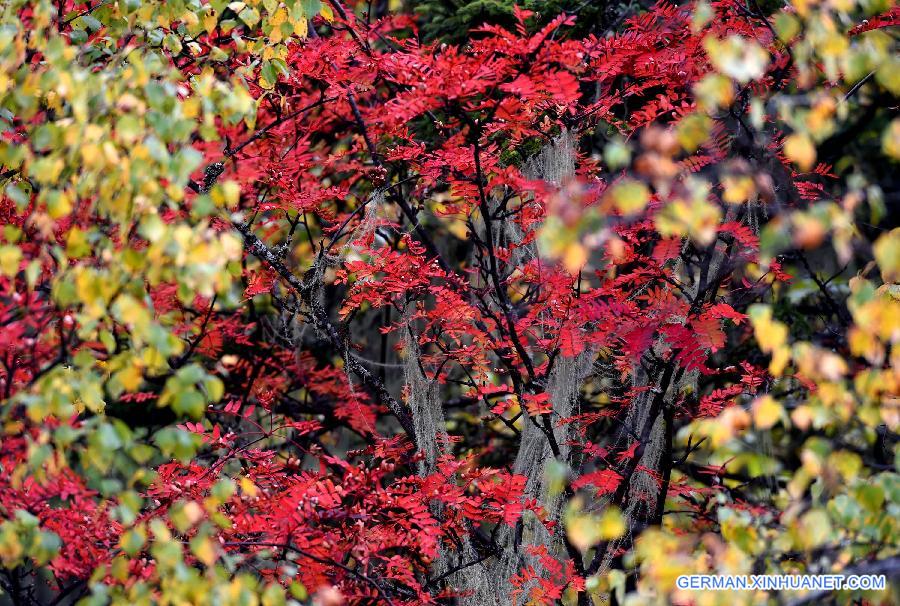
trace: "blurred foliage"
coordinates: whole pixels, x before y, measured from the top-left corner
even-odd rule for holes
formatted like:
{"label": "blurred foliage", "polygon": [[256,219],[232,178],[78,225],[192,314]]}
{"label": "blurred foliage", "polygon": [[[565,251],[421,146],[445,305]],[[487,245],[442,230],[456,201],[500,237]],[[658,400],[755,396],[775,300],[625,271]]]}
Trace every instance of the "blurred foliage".
{"label": "blurred foliage", "polygon": [[[80,526],[107,524],[105,541],[68,556],[63,578],[84,578],[86,604],[279,604],[309,600],[301,583],[276,582],[223,552],[219,532],[236,523],[225,513],[263,493],[240,465],[220,466],[199,499],[150,498],[147,491],[165,463],[196,463],[208,434],[172,424],[197,422],[224,397],[225,362],[195,355],[204,335],[179,310],[190,308],[196,320],[248,304],[256,330],[255,293],[276,301],[272,285],[247,295],[245,245],[254,241],[232,229],[245,218],[239,203],[249,188],[217,164],[233,150],[232,134],[260,133],[260,111],[284,117],[290,43],[309,36],[313,16],[324,32],[356,32],[318,0],[60,2],[4,2],[0,24],[0,163],[4,201],[0,251],[2,346],[29,353],[4,359],[3,433],[5,488],[0,535],[0,562],[9,578],[46,567],[78,540]],[[592,200],[575,184],[546,203],[547,216],[534,216],[536,248],[579,282],[546,286],[581,295],[581,272],[600,256],[612,268],[641,253],[610,232],[608,219],[640,219],[653,244],[675,243],[658,265],[683,267],[682,251],[710,252],[725,233],[735,248],[741,237],[755,245],[757,233],[728,223],[737,208],[768,206],[758,234],[759,253],[734,278],[748,290],[763,284],[766,293],[743,300],[748,329],[721,366],[757,365],[739,379],[753,384],[704,418],[684,418],[671,447],[717,483],[710,511],[671,509],[617,557],[641,574],[635,583],[619,569],[589,572],[587,591],[636,605],[678,600],[700,604],[752,603],[757,596],[682,592],[674,584],[678,574],[832,571],[858,561],[895,558],[900,540],[900,450],[900,231],[897,227],[900,70],[895,29],[859,26],[895,7],[886,0],[740,4],[771,40],[707,36],[701,44],[710,66],[694,87],[692,103],[625,124],[626,107],[611,109],[589,129],[599,147],[582,154],[610,185]],[[414,5],[424,40],[459,43],[485,34],[471,31],[486,23],[525,29],[507,0],[428,0]],[[523,1],[533,30],[564,14],[577,17],[565,36],[600,38],[648,8],[636,3]],[[577,554],[585,555],[627,533],[624,506],[590,512],[578,496],[569,502],[561,521]],[[551,415],[547,396],[509,394],[490,425],[507,436],[519,434],[525,421]],[[51,476],[83,517],[52,528],[25,507]],[[464,243],[477,231],[463,195],[455,192],[429,202],[441,231]],[[498,137],[497,167],[519,167],[563,130],[555,123],[543,136]],[[573,81],[533,103],[535,123],[588,89],[561,68]],[[743,136],[745,161],[724,160],[711,143],[722,123]],[[451,129],[420,109],[409,122],[422,138],[436,138]],[[343,87],[372,90],[367,59],[349,62]],[[342,277],[356,287],[376,254],[353,242],[354,269]],[[696,4],[692,35],[699,40],[720,7]],[[407,262],[412,240],[397,238],[398,251],[377,270],[385,274]],[[369,133],[364,128],[330,138],[338,156]],[[158,411],[133,413],[127,405],[146,390],[153,393]],[[713,316],[710,356],[726,344],[720,316]],[[509,98],[538,97],[538,84],[519,82]],[[444,317],[468,308],[447,289]],[[696,478],[674,468],[672,485],[697,487]],[[621,478],[613,473],[591,480],[614,493]],[[378,154],[347,172],[370,178]],[[764,490],[766,507],[753,507],[743,491]],[[346,477],[374,475],[328,459]],[[652,85],[628,96],[668,99]],[[587,115],[561,112],[558,122],[572,126]],[[738,328],[745,316],[726,305],[729,321]],[[711,160],[694,168],[686,159],[696,152]],[[427,271],[418,261],[409,268],[410,282]],[[565,468],[555,478],[557,495],[567,483]],[[785,191],[812,203],[787,205]],[[293,211],[290,235],[307,215]],[[669,505],[684,505],[683,494],[669,494]],[[670,128],[648,127],[661,114]],[[390,499],[410,497],[404,484]],[[567,354],[585,345],[570,338]],[[166,499],[166,516],[151,514]],[[683,393],[685,402],[710,395]],[[350,95],[348,115],[360,114]],[[97,552],[110,560],[92,567]],[[500,371],[484,372],[501,385]],[[378,307],[366,298],[358,310]],[[342,229],[364,204],[353,207]],[[430,276],[415,288],[427,292]]]}
{"label": "blurred foliage", "polygon": [[[130,526],[146,505],[137,494],[155,479],[154,467],[173,458],[188,461],[195,456],[200,438],[172,426],[152,433],[140,421],[130,426],[104,412],[107,405],[153,381],[163,384],[159,402],[180,418],[197,419],[222,396],[222,381],[208,368],[182,357],[189,347],[180,336],[181,317],[155,307],[147,290],[166,283],[183,304],[212,299],[225,309],[239,302],[243,242],[230,231],[214,228],[211,218],[237,203],[238,184],[224,180],[186,203],[186,193],[205,165],[201,144],[218,142],[227,126],[255,126],[257,102],[247,88],[259,68],[263,87],[284,69],[285,40],[307,34],[307,20],[320,11],[320,2],[135,1],[86,3],[4,1],[0,18],[0,161],[5,201],[11,201],[0,238],[0,275],[6,279],[2,301],[5,311],[20,306],[31,325],[8,337],[35,341],[29,384],[3,403],[5,454],[24,448],[19,467],[4,470],[18,489],[69,467],[81,479],[71,488],[73,496],[94,491],[119,503],[111,519]],[[157,524],[154,529],[155,576],[114,591],[103,583],[104,569],[98,569],[87,604],[105,604],[117,591],[116,603],[163,603],[283,604],[284,592],[266,590],[254,577],[211,567],[208,576],[187,564],[171,534]],[[45,565],[71,537],[39,529],[37,518],[23,510],[1,512],[0,561],[9,570]],[[195,557],[211,564],[206,528],[190,544]],[[46,331],[40,315],[52,314],[61,309],[61,339]],[[126,551],[148,539],[135,530],[121,539]],[[115,561],[108,573],[123,580],[130,575],[125,560]],[[6,395],[17,380],[15,366],[5,377]],[[17,291],[14,283],[21,271],[26,277]],[[239,56],[241,69],[225,67]],[[51,421],[80,418],[75,425]]]}

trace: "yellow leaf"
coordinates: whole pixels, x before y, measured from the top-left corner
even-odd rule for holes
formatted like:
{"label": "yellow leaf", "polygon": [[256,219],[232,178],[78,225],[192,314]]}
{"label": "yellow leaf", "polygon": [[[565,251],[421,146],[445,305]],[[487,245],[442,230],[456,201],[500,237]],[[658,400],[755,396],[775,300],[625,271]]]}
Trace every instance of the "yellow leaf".
{"label": "yellow leaf", "polygon": [[583,267],[587,261],[587,249],[579,243],[575,242],[566,248],[563,258],[563,263],[567,271],[571,274],[577,274]]}
{"label": "yellow leaf", "polygon": [[88,255],[91,251],[89,245],[86,233],[77,227],[72,227],[69,231],[66,238],[66,255],[72,258],[76,258]]}
{"label": "yellow leaf", "polygon": [[241,190],[239,184],[233,180],[227,180],[216,185],[210,193],[212,199],[215,204],[220,207],[233,208],[239,202]]}
{"label": "yellow leaf", "polygon": [[820,40],[817,45],[817,50],[822,57],[830,57],[832,58],[839,57],[845,53],[849,45],[848,39],[844,36],[836,32],[826,36]]}
{"label": "yellow leaf", "polygon": [[793,239],[796,246],[808,250],[817,248],[821,243],[827,233],[828,227],[820,218],[811,213],[797,212],[792,216],[793,232]]}
{"label": "yellow leaf", "polygon": [[600,537],[605,540],[609,540],[621,537],[625,533],[626,529],[625,519],[619,509],[613,506],[608,506],[598,520],[598,529]]}
{"label": "yellow leaf", "polygon": [[881,271],[882,276],[885,283],[892,283],[900,281],[900,228],[896,228],[891,231],[880,236],[875,243],[873,247],[876,260]]}
{"label": "yellow leaf", "polygon": [[756,338],[763,352],[767,353],[771,353],[784,344],[787,338],[788,333],[787,328],[784,324],[772,318],[772,311],[771,307],[762,305],[754,305],[748,310],[752,324],[754,328]]}
{"label": "yellow leaf", "polygon": [[149,324],[151,319],[149,312],[139,301],[129,295],[121,295],[116,301],[113,307],[115,317],[121,322],[126,323],[138,328],[143,328]]}
{"label": "yellow leaf", "polygon": [[10,567],[17,565],[19,559],[23,553],[24,549],[19,539],[18,534],[11,523],[8,522],[0,526],[0,561]]}
{"label": "yellow leaf", "polygon": [[815,362],[816,373],[828,381],[840,381],[848,371],[848,367],[846,362],[843,358],[836,354],[828,351],[818,350],[816,353]]}
{"label": "yellow leaf", "polygon": [[592,516],[581,515],[566,517],[566,531],[570,542],[581,551],[585,551],[598,541],[599,537],[596,534]]}
{"label": "yellow leaf", "polygon": [[292,22],[293,27],[295,35],[301,38],[305,38],[308,33],[308,22],[306,18],[301,18]]}
{"label": "yellow leaf", "polygon": [[250,497],[254,497],[258,494],[258,490],[254,483],[247,477],[242,477],[239,482],[241,489],[244,493]]}
{"label": "yellow leaf", "polygon": [[468,229],[466,224],[463,220],[451,217],[446,223],[446,227],[451,234],[457,238],[464,241],[468,239]]}
{"label": "yellow leaf", "polygon": [[758,44],[752,40],[735,35],[731,35],[724,40],[719,40],[712,36],[707,36],[704,40],[704,47],[712,63],[718,71],[742,83],[746,83],[762,76],[769,61],[769,54]]}
{"label": "yellow leaf", "polygon": [[804,134],[796,133],[785,138],[784,143],[783,150],[786,156],[795,163],[803,171],[808,171],[812,169],[815,163],[817,155],[815,147],[809,137]]}
{"label": "yellow leaf", "polygon": [[16,246],[10,245],[0,246],[0,273],[8,277],[13,277],[18,273],[20,264],[22,257],[22,251]]}
{"label": "yellow leaf", "polygon": [[769,372],[776,377],[780,377],[783,373],[790,359],[790,349],[786,346],[780,346],[773,351],[769,367]]}
{"label": "yellow leaf", "polygon": [[681,200],[677,200],[667,205],[656,217],[656,227],[663,236],[675,235],[680,236],[688,235],[699,244],[707,245],[715,239],[721,215],[720,208],[700,198],[696,198],[688,202]]}
{"label": "yellow leaf", "polygon": [[721,108],[726,108],[731,104],[734,98],[735,90],[735,86],[732,80],[724,75],[714,73],[707,75],[694,86],[694,92],[698,100],[700,107],[708,111],[712,111]]}
{"label": "yellow leaf", "polygon": [[279,26],[287,20],[287,12],[283,7],[278,9],[270,16],[269,20],[269,24],[275,27]]}
{"label": "yellow leaf", "polygon": [[832,533],[832,527],[830,519],[826,511],[822,509],[813,509],[806,513],[801,517],[797,534],[801,544],[808,549],[816,547],[826,542],[830,537]]}
{"label": "yellow leaf", "polygon": [[198,535],[190,541],[191,552],[203,563],[207,566],[211,566],[216,561],[216,552],[213,542],[207,537]]}
{"label": "yellow leaf", "polygon": [[733,204],[740,204],[747,201],[755,192],[755,185],[752,177],[745,175],[730,175],[722,178],[723,196],[723,200],[728,203]]}
{"label": "yellow leaf", "polygon": [[121,555],[113,559],[112,565],[110,567],[110,576],[123,583],[129,578],[129,559]]}
{"label": "yellow leaf", "polygon": [[811,408],[806,405],[800,405],[791,412],[791,420],[794,426],[795,426],[802,431],[808,430],[813,420],[813,413]]}
{"label": "yellow leaf", "polygon": [[583,553],[599,542],[602,538],[597,516],[582,510],[581,499],[577,498],[568,504],[563,520],[568,540]]}
{"label": "yellow leaf", "polygon": [[885,130],[882,137],[882,149],[886,154],[896,160],[900,160],[900,118],[895,118]]}
{"label": "yellow leaf", "polygon": [[649,188],[643,183],[639,181],[629,179],[621,181],[613,186],[609,194],[616,208],[624,214],[632,214],[640,211],[645,207],[649,200],[650,194]]}
{"label": "yellow leaf", "polygon": [[806,118],[806,125],[810,132],[821,134],[827,130],[831,129],[832,122],[832,118],[837,108],[837,103],[834,98],[826,96],[819,100],[811,109]]}
{"label": "yellow leaf", "polygon": [[747,428],[750,422],[750,415],[741,406],[733,405],[724,409],[716,419],[712,419],[710,425],[710,436],[711,444],[715,449],[728,442],[736,435]]}
{"label": "yellow leaf", "polygon": [[759,429],[768,429],[775,425],[781,418],[783,411],[783,407],[769,395],[765,395],[756,399],[752,405],[752,413],[754,425]]}
{"label": "yellow leaf", "polygon": [[133,556],[140,552],[146,541],[146,534],[142,526],[138,526],[123,533],[120,538],[119,545],[126,554]]}
{"label": "yellow leaf", "polygon": [[53,192],[47,196],[47,212],[50,217],[55,220],[69,215],[72,209],[72,206],[68,196],[65,192]]}
{"label": "yellow leaf", "polygon": [[92,143],[81,146],[81,153],[82,159],[86,167],[91,168],[100,168],[103,164],[103,156],[99,145]]}
{"label": "yellow leaf", "polygon": [[202,21],[204,28],[208,34],[212,34],[217,24],[218,20],[214,13],[209,13],[204,16]]}
{"label": "yellow leaf", "polygon": [[195,525],[203,519],[205,515],[203,508],[197,501],[190,501],[185,504],[183,511],[187,520],[191,525]]}
{"label": "yellow leaf", "polygon": [[[269,42],[277,44],[283,40],[283,34],[281,28],[276,26],[271,31],[269,35]],[[275,50],[271,47],[267,47],[265,54],[269,56],[264,56],[265,59],[271,59],[275,54]]]}
{"label": "yellow leaf", "polygon": [[126,391],[131,392],[136,391],[139,387],[143,378],[142,370],[138,359],[132,356],[131,362],[124,368],[116,374],[117,377]]}
{"label": "yellow leaf", "polygon": [[155,518],[150,523],[150,528],[157,540],[162,542],[166,542],[172,540],[172,533],[161,518]]}

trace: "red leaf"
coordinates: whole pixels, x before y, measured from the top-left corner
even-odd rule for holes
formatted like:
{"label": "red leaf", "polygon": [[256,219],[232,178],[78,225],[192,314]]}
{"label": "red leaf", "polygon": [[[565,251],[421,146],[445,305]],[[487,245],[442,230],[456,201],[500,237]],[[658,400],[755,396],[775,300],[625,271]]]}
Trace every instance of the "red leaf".
{"label": "red leaf", "polygon": [[725,336],[720,325],[720,320],[714,317],[701,317],[692,321],[691,325],[695,332],[697,342],[703,347],[708,348],[711,352],[715,352],[723,346],[725,342]]}
{"label": "red leaf", "polygon": [[587,485],[593,485],[597,490],[597,494],[607,494],[615,492],[623,478],[615,471],[607,468],[585,474],[572,483],[572,488],[577,490]]}
{"label": "red leaf", "polygon": [[746,315],[735,310],[728,303],[720,303],[710,307],[708,311],[711,316],[716,318],[732,320],[734,323],[739,325],[747,319]]}

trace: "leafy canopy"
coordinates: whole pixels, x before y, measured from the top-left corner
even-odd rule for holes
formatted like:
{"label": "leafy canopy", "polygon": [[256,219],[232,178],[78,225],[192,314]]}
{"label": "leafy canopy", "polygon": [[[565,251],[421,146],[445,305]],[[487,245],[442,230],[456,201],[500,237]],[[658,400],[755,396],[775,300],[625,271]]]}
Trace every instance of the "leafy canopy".
{"label": "leafy canopy", "polygon": [[[780,603],[803,594],[686,592],[674,584],[679,574],[897,574],[900,495],[900,272],[897,8],[884,0],[658,3],[508,2],[130,1],[4,2],[0,30],[0,590],[13,604],[403,604]],[[897,589],[843,593],[835,599],[892,603]]]}

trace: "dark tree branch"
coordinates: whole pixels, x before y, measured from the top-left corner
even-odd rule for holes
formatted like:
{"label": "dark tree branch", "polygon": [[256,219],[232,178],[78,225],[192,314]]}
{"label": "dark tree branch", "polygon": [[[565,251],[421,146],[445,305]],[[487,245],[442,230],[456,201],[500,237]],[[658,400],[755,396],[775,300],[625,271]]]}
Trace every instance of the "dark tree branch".
{"label": "dark tree branch", "polygon": [[273,252],[243,224],[234,221],[234,226],[243,236],[246,249],[278,273],[288,284],[309,306],[316,327],[341,354],[347,370],[358,376],[366,387],[373,391],[378,398],[398,420],[409,438],[415,442],[415,434],[409,410],[392,396],[379,378],[349,354],[348,350],[337,329],[327,317],[327,313],[314,298],[312,286],[305,284],[287,268]]}

